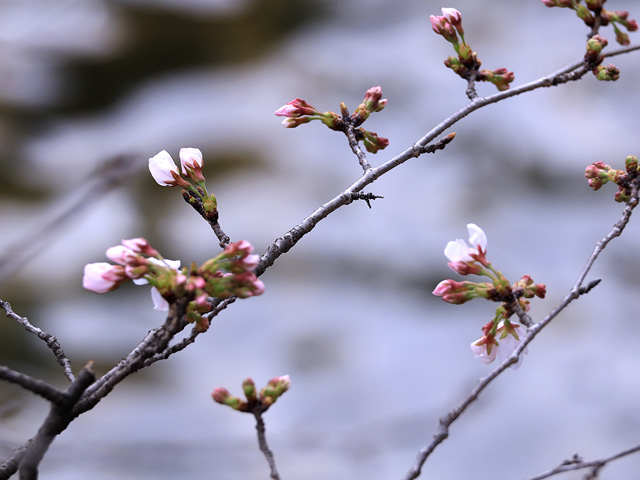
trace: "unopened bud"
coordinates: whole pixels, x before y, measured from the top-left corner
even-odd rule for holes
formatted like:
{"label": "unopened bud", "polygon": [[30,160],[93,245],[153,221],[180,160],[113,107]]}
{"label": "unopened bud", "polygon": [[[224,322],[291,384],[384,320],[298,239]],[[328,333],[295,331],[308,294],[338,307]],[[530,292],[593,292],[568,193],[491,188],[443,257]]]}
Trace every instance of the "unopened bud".
{"label": "unopened bud", "polygon": [[583,5],[579,4],[578,4],[573,7],[576,12],[577,16],[581,19],[589,26],[593,25],[594,21],[594,19],[590,12],[588,8]]}
{"label": "unopened bud", "polygon": [[598,65],[593,71],[594,74],[598,80],[603,81],[614,81],[619,79],[620,70],[613,64],[610,64],[606,66],[602,65]]}
{"label": "unopened bud", "polygon": [[252,402],[257,399],[257,395],[256,388],[255,384],[251,378],[246,378],[242,385],[245,396],[248,402]]}
{"label": "unopened bud", "polygon": [[481,75],[481,78],[495,85],[499,91],[504,91],[510,88],[510,83],[514,81],[515,77],[514,73],[509,71],[505,68],[500,68],[492,71],[488,70],[482,70],[478,73]]}
{"label": "unopened bud", "polygon": [[259,398],[264,405],[269,406],[275,402],[279,396],[280,396],[289,389],[290,385],[290,379],[289,375],[283,375],[285,376],[276,377],[272,379],[268,382],[267,386],[260,390]]}
{"label": "unopened bud", "polygon": [[218,387],[213,390],[212,396],[213,400],[218,403],[229,406],[235,410],[242,410],[246,409],[246,403],[237,397],[230,395],[227,389],[222,387]]}
{"label": "unopened bud", "polygon": [[625,168],[627,173],[635,177],[638,173],[638,158],[634,156],[628,156],[625,161]]}
{"label": "unopened bud", "polygon": [[589,61],[594,62],[600,58],[600,54],[602,50],[608,43],[607,39],[599,35],[595,35],[589,39],[587,43],[587,47],[586,60]]}
{"label": "unopened bud", "polygon": [[365,147],[368,152],[372,153],[376,153],[380,150],[386,148],[389,144],[389,140],[383,137],[379,137],[375,132],[364,131],[364,138],[363,142]]}
{"label": "unopened bud", "polygon": [[601,9],[602,9],[605,0],[585,0],[586,5],[590,10],[595,11]]}

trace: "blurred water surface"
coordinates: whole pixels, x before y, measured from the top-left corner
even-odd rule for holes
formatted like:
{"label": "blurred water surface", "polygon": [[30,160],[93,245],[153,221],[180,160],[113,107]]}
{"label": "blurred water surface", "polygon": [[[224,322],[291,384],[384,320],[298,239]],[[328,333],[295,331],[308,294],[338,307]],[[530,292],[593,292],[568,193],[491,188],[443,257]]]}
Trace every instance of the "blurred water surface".
{"label": "blurred water surface", "polygon": [[[164,148],[176,156],[182,145],[202,148],[208,185],[219,199],[222,226],[233,239],[249,239],[259,251],[357,179],[362,172],[342,137],[315,124],[292,130],[282,128],[272,111],[298,96],[322,110],[337,110],[341,100],[353,109],[370,86],[381,85],[389,105],[368,120],[369,128],[390,139],[391,147],[369,159],[376,166],[412,144],[444,118],[465,105],[464,83],[441,65],[450,47],[431,31],[428,18],[444,5],[424,0],[188,0],[4,0],[0,2],[0,142],[1,182],[0,297],[59,339],[77,369],[93,358],[100,374],[124,356],[164,317],[153,310],[146,288],[133,286],[102,296],[80,289],[83,264],[104,260],[104,250],[125,238],[144,236],[169,258],[200,262],[217,253],[217,240],[174,190],[158,187],[146,171],[147,159]],[[638,153],[639,62],[634,55],[614,59],[622,71],[620,81],[606,85],[589,77],[578,83],[524,95],[478,111],[455,126],[458,137],[445,151],[413,160],[376,182],[370,191],[384,197],[371,206],[358,202],[331,215],[265,274],[266,295],[234,303],[187,351],[128,379],[91,412],[79,418],[56,440],[42,465],[42,478],[237,479],[266,477],[266,463],[257,450],[252,420],[213,404],[209,396],[215,385],[237,390],[248,375],[261,385],[273,376],[290,373],[293,387],[266,416],[269,438],[283,478],[396,478],[409,468],[419,448],[430,441],[440,416],[460,401],[487,370],[472,357],[468,346],[493,313],[490,304],[447,305],[429,293],[441,279],[454,278],[441,251],[448,240],[466,237],[466,223],[478,223],[489,235],[489,258],[513,281],[525,273],[548,286],[548,299],[533,303],[532,316],[539,320],[567,293],[594,245],[621,215],[610,188],[591,193],[583,177],[585,165],[600,160],[619,166],[627,155]],[[424,468],[426,478],[529,478],[578,453],[589,459],[606,456],[638,442],[639,415],[638,228],[633,219],[624,236],[611,245],[591,275],[606,280],[569,309],[534,342],[521,369],[508,372],[481,396]],[[569,11],[545,8],[538,0],[479,2],[460,0],[451,6],[461,10],[467,38],[487,68],[509,67],[519,85],[551,72],[583,56],[584,29]],[[0,391],[0,452],[7,452],[35,433],[48,405],[4,384]],[[1,362],[63,386],[64,380],[44,346],[5,319],[0,324]],[[636,479],[640,460],[632,457],[606,468],[610,478]],[[611,8],[634,11],[637,2],[611,0]],[[495,92],[491,86],[479,85],[481,96]]]}

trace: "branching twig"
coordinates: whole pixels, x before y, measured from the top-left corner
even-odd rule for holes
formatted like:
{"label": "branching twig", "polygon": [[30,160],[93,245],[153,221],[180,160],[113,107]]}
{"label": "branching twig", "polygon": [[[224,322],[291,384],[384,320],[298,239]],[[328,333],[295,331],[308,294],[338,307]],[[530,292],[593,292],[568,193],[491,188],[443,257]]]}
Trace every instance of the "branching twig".
{"label": "branching twig", "polygon": [[[474,111],[486,106],[535,89],[554,86],[578,80],[584,76],[589,70],[583,64],[582,60],[538,80],[486,97],[476,98],[460,110],[449,117],[435,127],[411,147],[379,166],[366,170],[362,177],[339,195],[318,208],[310,215],[284,235],[275,240],[262,257],[260,262],[256,269],[256,274],[260,275],[268,268],[273,265],[277,258],[291,249],[301,238],[312,230],[317,223],[339,208],[350,203],[353,193],[359,192],[386,173],[407,161],[429,151],[429,144],[439,135]],[[438,143],[443,146],[447,144],[452,138],[446,137]]]}
{"label": "branching twig", "polygon": [[29,332],[35,335],[46,343],[56,357],[57,361],[64,369],[65,374],[71,383],[74,381],[74,377],[70,363],[56,337],[39,329],[31,324],[26,317],[19,316],[13,311],[9,303],[0,299],[0,308],[5,310],[7,317],[17,321],[19,323]]}
{"label": "branching twig", "polygon": [[20,480],[37,480],[38,476],[38,466],[50,445],[57,435],[64,431],[73,419],[72,410],[74,406],[84,391],[95,379],[92,369],[92,362],[82,369],[78,376],[63,395],[65,396],[61,402],[53,404],[48,416],[40,428],[37,435],[32,438],[21,459],[19,468],[20,472]]}
{"label": "branching twig", "polygon": [[577,454],[572,459],[566,460],[557,467],[549,471],[528,479],[529,480],[542,480],[565,472],[586,469],[592,469],[585,478],[585,480],[591,480],[596,478],[599,472],[606,464],[632,454],[640,452],[640,445],[627,449],[604,459],[586,462],[581,459]]}
{"label": "branching twig", "polygon": [[503,372],[511,365],[516,363],[520,354],[537,335],[548,324],[573,301],[599,283],[598,281],[591,282],[586,288],[581,287],[585,278],[597,258],[604,248],[615,238],[620,235],[627,224],[635,207],[638,203],[638,185],[632,187],[631,197],[624,210],[621,218],[604,238],[596,244],[594,250],[571,290],[559,304],[545,317],[539,322],[531,326],[522,341],[510,356],[497,366],[491,373],[480,379],[478,383],[464,400],[439,420],[439,425],[430,444],[420,450],[414,463],[403,480],[413,480],[420,475],[422,467],[434,449],[449,436],[449,428],[452,423],[457,420],[488,386]]}
{"label": "branching twig", "polygon": [[[148,358],[144,362],[144,367],[148,366],[158,361],[167,359],[172,355],[182,350],[194,342],[197,337],[204,332],[196,326],[194,326],[189,336],[177,343],[168,347],[163,351],[156,354]],[[206,315],[208,320],[216,316],[229,305],[235,301],[237,297],[232,297],[220,301],[213,310]]]}

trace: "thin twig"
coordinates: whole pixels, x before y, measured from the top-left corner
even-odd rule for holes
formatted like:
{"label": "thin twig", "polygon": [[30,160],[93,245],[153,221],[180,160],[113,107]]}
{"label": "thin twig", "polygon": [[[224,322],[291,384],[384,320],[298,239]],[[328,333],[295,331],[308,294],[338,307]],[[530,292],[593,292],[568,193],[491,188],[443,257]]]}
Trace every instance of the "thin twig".
{"label": "thin twig", "polygon": [[211,224],[212,229],[219,241],[219,246],[224,249],[228,246],[230,242],[230,238],[222,229],[218,221]]}
{"label": "thin twig", "polygon": [[62,349],[62,348],[56,337],[32,325],[27,318],[16,314],[12,309],[9,303],[0,299],[0,308],[5,310],[7,317],[17,321],[19,323],[29,332],[35,335],[46,343],[46,344],[53,353],[57,360],[57,361],[64,369],[65,374],[71,383],[74,381],[74,377],[70,362]]}
{"label": "thin twig", "polygon": [[346,127],[345,133],[348,139],[349,146],[358,159],[359,163],[363,169],[365,173],[372,168],[366,158],[366,154],[364,152],[361,148],[356,138],[353,125],[351,122],[347,122]]}
{"label": "thin twig", "polygon": [[[424,464],[434,449],[449,436],[449,428],[467,409],[492,382],[510,366],[518,361],[519,355],[536,336],[546,326],[562,311],[572,302],[584,293],[588,292],[590,288],[583,289],[582,285],[586,276],[591,269],[595,261],[604,248],[615,238],[621,234],[628,222],[634,209],[638,203],[638,187],[636,183],[632,188],[630,199],[626,206],[620,219],[606,236],[596,244],[593,252],[589,258],[574,285],[562,301],[545,317],[539,322],[531,326],[522,341],[512,353],[490,373],[479,380],[477,384],[463,401],[444,416],[440,418],[438,427],[431,442],[419,451],[416,459],[403,480],[412,480],[418,477]],[[587,286],[593,288],[594,281]]]}
{"label": "thin twig", "polygon": [[259,448],[266,458],[270,468],[270,477],[274,480],[280,480],[280,478],[275,461],[274,453],[269,448],[266,437],[265,425],[262,417],[263,411],[261,408],[253,411],[254,416],[256,420],[256,426]]}
{"label": "thin twig", "polygon": [[[146,367],[158,361],[167,359],[172,355],[184,349],[191,344],[195,342],[196,338],[206,331],[200,329],[196,326],[194,326],[189,336],[177,343],[168,347],[163,351],[155,354],[144,361],[144,366]],[[236,301],[236,297],[229,297],[231,298],[221,300],[212,311],[206,314],[207,320],[210,320],[217,315],[229,305]]]}
{"label": "thin twig", "polygon": [[539,475],[530,478],[527,480],[542,480],[566,472],[590,468],[591,470],[584,479],[592,479],[596,478],[599,471],[602,468],[607,464],[611,462],[635,453],[640,453],[640,445],[638,445],[617,453],[609,457],[598,460],[586,462],[581,459],[577,454],[572,459],[566,460],[557,467]]}

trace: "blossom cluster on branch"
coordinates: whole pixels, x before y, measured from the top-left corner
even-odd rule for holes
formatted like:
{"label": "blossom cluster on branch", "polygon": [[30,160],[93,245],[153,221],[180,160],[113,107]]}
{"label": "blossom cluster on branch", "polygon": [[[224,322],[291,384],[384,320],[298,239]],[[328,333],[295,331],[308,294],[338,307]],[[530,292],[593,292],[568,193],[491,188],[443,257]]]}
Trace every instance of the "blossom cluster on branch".
{"label": "blossom cluster on branch", "polygon": [[505,68],[499,68],[494,70],[480,69],[482,63],[477,54],[465,40],[461,14],[458,10],[451,8],[442,8],[442,16],[430,15],[432,29],[453,45],[457,57],[450,56],[444,61],[445,65],[461,77],[469,81],[486,81],[494,84],[499,91],[509,90],[509,84],[515,79],[514,73],[509,71]]}
{"label": "blossom cluster on branch", "polygon": [[[180,261],[167,260],[142,237],[122,241],[121,245],[108,248],[105,255],[115,264],[102,262],[88,264],[84,267],[83,287],[98,293],[103,293],[117,289],[124,282],[132,280],[137,284],[150,284],[154,308],[158,310],[168,310],[170,305],[179,302],[186,305],[185,321],[195,322],[202,331],[208,329],[208,319],[202,316],[215,308],[212,300],[232,297],[245,298],[262,294],[265,286],[253,272],[260,259],[258,255],[252,254],[253,246],[245,240],[229,244],[221,253],[198,266],[194,263],[180,270]],[[204,218],[217,216],[217,203],[214,195],[207,193],[202,172],[203,162],[200,150],[193,148],[182,148],[180,154],[183,175],[190,180],[183,179],[168,151],[163,151],[149,159],[149,170],[156,182],[163,186],[179,186],[189,191],[187,197],[190,203],[199,202]]]}
{"label": "blossom cluster on branch", "polygon": [[322,113],[303,99],[296,98],[275,111],[275,115],[286,117],[281,124],[288,128],[293,128],[314,120],[319,120],[332,130],[346,133],[350,128],[353,132],[357,141],[362,141],[367,151],[371,153],[376,153],[389,145],[388,139],[379,136],[374,132],[363,129],[359,126],[366,121],[371,113],[382,111],[387,103],[387,99],[382,99],[382,88],[378,86],[367,89],[363,102],[357,106],[353,114],[350,114],[344,102],[340,103],[341,115],[331,111]]}
{"label": "blossom cluster on branch", "polygon": [[448,242],[444,252],[449,261],[448,266],[455,272],[461,275],[478,275],[487,277],[492,281],[480,283],[467,281],[459,282],[450,279],[441,281],[432,293],[439,296],[446,302],[453,304],[461,304],[476,298],[482,298],[492,301],[501,302],[493,319],[482,327],[483,336],[471,344],[472,353],[485,364],[493,362],[497,357],[501,360],[511,354],[523,337],[526,327],[517,322],[510,320],[511,315],[529,310],[529,299],[535,297],[544,298],[547,289],[544,284],[534,284],[530,276],[526,275],[511,285],[501,272],[493,267],[486,257],[487,239],[485,232],[475,224],[467,224],[470,246],[463,239]]}

